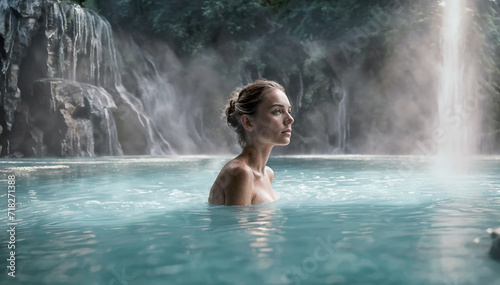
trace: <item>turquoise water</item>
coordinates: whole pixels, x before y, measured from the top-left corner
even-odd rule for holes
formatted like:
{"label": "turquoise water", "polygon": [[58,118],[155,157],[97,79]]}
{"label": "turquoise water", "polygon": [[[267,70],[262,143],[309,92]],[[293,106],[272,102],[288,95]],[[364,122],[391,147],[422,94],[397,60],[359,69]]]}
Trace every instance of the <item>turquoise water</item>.
{"label": "turquoise water", "polygon": [[0,284],[433,284],[500,284],[500,262],[493,261],[487,256],[490,240],[485,229],[500,226],[500,162],[499,158],[477,159],[468,174],[452,175],[435,172],[432,160],[421,161],[410,157],[379,157],[343,156],[339,157],[272,157],[268,163],[275,171],[274,189],[282,199],[274,203],[242,207],[209,206],[207,202],[209,189],[228,157],[197,157],[157,158],[135,157],[79,159],[0,160],[2,180],[0,224],[2,228],[0,258],[5,271],[7,255],[7,175],[16,175],[16,216],[19,220],[16,229],[16,278],[9,277],[6,270],[0,277]]}

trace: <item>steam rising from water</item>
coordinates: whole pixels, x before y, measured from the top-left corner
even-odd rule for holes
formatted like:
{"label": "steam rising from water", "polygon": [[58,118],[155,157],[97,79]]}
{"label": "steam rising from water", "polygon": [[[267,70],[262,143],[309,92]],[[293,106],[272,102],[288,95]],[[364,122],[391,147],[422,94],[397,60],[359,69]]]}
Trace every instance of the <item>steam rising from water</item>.
{"label": "steam rising from water", "polygon": [[[295,120],[293,142],[279,154],[301,153],[306,154],[354,153],[361,154],[407,154],[414,150],[413,155],[420,156],[433,155],[438,152],[442,161],[455,166],[464,166],[467,155],[475,153],[479,117],[476,54],[478,44],[472,32],[472,10],[466,7],[466,0],[455,0],[442,7],[443,22],[431,26],[416,24],[410,28],[406,27],[414,12],[403,13],[401,8],[374,9],[366,24],[332,43],[314,40],[305,44],[303,57],[297,59],[295,54],[276,52],[270,54],[283,60],[270,64],[262,74],[243,67],[240,74],[225,74],[221,65],[224,61],[221,50],[204,50],[198,55],[189,59],[177,57],[164,42],[149,39],[143,44],[134,40],[124,30],[112,37],[110,24],[92,12],[65,4],[54,4],[48,14],[52,14],[47,26],[49,45],[49,76],[95,85],[102,98],[117,100],[117,107],[104,105],[105,133],[118,134],[105,136],[108,148],[118,150],[109,154],[130,154],[141,154],[144,145],[147,154],[192,154],[223,153],[239,151],[232,133],[219,118],[227,96],[234,87],[243,85],[261,76],[283,83],[294,106]],[[267,46],[258,41],[249,43],[253,47],[232,57],[246,56],[258,62],[260,53],[270,53]],[[301,61],[312,62],[298,71],[298,76],[280,71],[279,66]],[[426,11],[434,18],[435,6],[430,9],[421,8],[425,4],[418,4],[414,11]],[[402,32],[389,37],[382,32],[390,26]],[[386,54],[380,41],[392,39],[391,48]],[[75,35],[72,44],[64,45],[70,31]],[[137,139],[137,130],[146,129],[144,139]],[[350,56],[346,63],[342,47],[354,47],[347,50]],[[441,45],[437,44],[437,31],[442,26]],[[430,134],[438,118],[439,122],[436,133]],[[322,102],[303,107],[303,102]],[[289,46],[280,46],[277,50],[288,50]],[[374,32],[368,28],[375,26],[380,28]],[[89,138],[93,134],[88,126]]]}

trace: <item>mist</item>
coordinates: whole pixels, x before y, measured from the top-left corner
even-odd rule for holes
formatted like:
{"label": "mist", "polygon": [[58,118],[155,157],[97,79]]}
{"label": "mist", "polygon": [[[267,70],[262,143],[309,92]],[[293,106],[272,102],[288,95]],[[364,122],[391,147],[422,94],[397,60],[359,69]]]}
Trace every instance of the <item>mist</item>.
{"label": "mist", "polygon": [[[238,26],[236,30],[217,28],[197,43],[195,37],[156,36],[142,27],[123,24],[105,8],[98,10],[101,16],[72,4],[61,4],[61,10],[81,17],[66,17],[73,26],[98,31],[109,15],[109,31],[102,34],[102,58],[88,58],[97,55],[79,46],[75,36],[79,32],[61,29],[57,38],[47,40],[45,35],[57,17],[46,15],[49,22],[42,23],[28,50],[20,71],[21,104],[27,110],[38,104],[29,88],[40,78],[63,78],[68,85],[90,84],[96,88],[84,87],[82,93],[88,102],[90,91],[113,100],[115,105],[97,106],[81,118],[74,114],[75,121],[68,125],[67,119],[52,117],[60,125],[77,126],[69,140],[69,132],[50,143],[34,135],[33,127],[14,128],[3,133],[3,156],[18,152],[25,156],[76,156],[153,154],[228,154],[240,151],[235,135],[220,117],[232,90],[260,78],[275,80],[284,86],[291,103],[295,120],[290,146],[274,148],[273,154],[404,154],[433,155],[450,146],[443,145],[445,136],[457,140],[440,126],[445,121],[455,129],[467,129],[467,154],[490,154],[499,151],[497,96],[495,77],[496,62],[491,60],[495,52],[488,29],[477,29],[487,22],[479,16],[484,12],[496,15],[491,8],[497,4],[466,4],[465,45],[462,49],[461,78],[473,79],[463,91],[479,100],[459,102],[443,111],[440,95],[443,89],[443,67],[446,51],[443,47],[443,1],[388,1],[351,12],[351,18],[327,21],[320,18],[299,34],[290,27],[298,23],[283,20],[283,15],[266,12],[252,27]],[[36,123],[39,115],[27,111],[17,116],[17,121],[28,121],[47,136],[51,122]],[[233,3],[222,10],[214,10],[216,19],[226,19]],[[60,152],[60,140],[72,151]],[[151,13],[140,10],[144,19]],[[91,19],[92,23],[75,23]],[[23,137],[30,137],[28,144]]]}

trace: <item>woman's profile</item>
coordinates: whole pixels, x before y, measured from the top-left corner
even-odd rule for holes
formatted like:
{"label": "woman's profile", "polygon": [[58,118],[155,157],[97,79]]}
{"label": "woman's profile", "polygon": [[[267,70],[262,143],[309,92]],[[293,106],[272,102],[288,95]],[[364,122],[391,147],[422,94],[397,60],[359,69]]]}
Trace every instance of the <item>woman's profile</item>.
{"label": "woman's profile", "polygon": [[232,97],[228,102],[223,116],[227,123],[236,133],[242,150],[240,154],[225,165],[217,177],[210,191],[208,202],[215,205],[249,205],[275,201],[279,199],[271,185],[275,174],[272,169],[266,165],[272,148],[277,145],[288,145],[291,137],[291,126],[294,120],[291,114],[291,106],[282,86],[274,81],[258,80],[247,85],[240,90],[233,91]]}

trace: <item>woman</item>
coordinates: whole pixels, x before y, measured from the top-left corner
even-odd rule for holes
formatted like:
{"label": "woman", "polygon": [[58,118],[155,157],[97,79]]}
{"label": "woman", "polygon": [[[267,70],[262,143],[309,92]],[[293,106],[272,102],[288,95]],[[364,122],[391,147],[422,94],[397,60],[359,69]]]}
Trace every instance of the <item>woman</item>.
{"label": "woman", "polygon": [[232,98],[227,102],[224,118],[229,126],[236,132],[242,150],[241,154],[227,163],[222,169],[210,190],[209,203],[216,205],[246,205],[263,203],[275,201],[279,198],[273,190],[271,184],[275,173],[266,165],[272,148],[276,145],[288,145],[291,137],[291,125],[294,121],[291,115],[291,106],[282,86],[276,82],[264,80],[258,80],[247,85],[240,90],[233,91]]}

